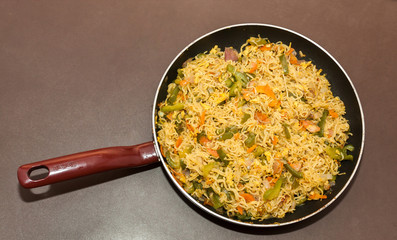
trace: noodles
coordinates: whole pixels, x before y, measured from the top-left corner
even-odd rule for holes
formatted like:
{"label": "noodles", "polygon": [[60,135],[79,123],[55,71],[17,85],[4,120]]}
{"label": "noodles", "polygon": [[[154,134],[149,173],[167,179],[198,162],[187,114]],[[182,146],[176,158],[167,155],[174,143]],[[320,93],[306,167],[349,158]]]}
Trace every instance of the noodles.
{"label": "noodles", "polygon": [[341,160],[353,158],[346,152],[354,150],[351,145],[345,146],[348,138],[349,124],[344,117],[345,109],[343,102],[332,94],[329,82],[311,62],[297,59],[294,49],[280,42],[274,44],[260,37],[250,39],[241,47],[237,61],[230,60],[220,48],[216,46],[208,52],[200,54],[186,62],[184,67],[178,70],[178,78],[168,86],[168,95],[166,100],[160,104],[156,118],[158,140],[169,167],[175,178],[182,187],[197,200],[230,217],[245,220],[262,220],[273,217],[280,219],[307,200],[325,200],[327,191],[335,182]]}

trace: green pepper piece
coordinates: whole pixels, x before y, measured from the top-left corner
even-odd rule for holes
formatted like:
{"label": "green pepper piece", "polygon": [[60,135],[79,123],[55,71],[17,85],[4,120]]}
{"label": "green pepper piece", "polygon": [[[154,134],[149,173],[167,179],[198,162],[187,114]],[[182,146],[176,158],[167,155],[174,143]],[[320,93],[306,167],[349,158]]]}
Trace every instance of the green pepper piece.
{"label": "green pepper piece", "polygon": [[254,156],[257,157],[261,156],[264,152],[264,151],[263,147],[259,146],[257,146],[254,151]]}
{"label": "green pepper piece", "polygon": [[178,85],[176,85],[171,92],[169,97],[167,101],[167,103],[171,105],[174,104],[175,100],[176,101],[178,94],[180,90],[180,89]]}
{"label": "green pepper piece", "polygon": [[289,73],[288,63],[284,54],[282,54],[279,58],[281,63],[284,74],[284,75],[288,75]]}
{"label": "green pepper piece", "polygon": [[201,174],[205,177],[207,177],[212,169],[215,167],[215,162],[212,162],[206,165],[205,164],[202,171],[203,173]]}
{"label": "green pepper piece", "polygon": [[354,146],[349,144],[350,145],[347,145],[343,148],[346,153],[346,150],[351,151],[351,152],[354,151],[355,147],[354,149]]}
{"label": "green pepper piece", "polygon": [[213,206],[216,210],[217,209],[223,206],[223,203],[220,201],[219,196],[218,194],[214,193],[213,192],[210,198],[213,204]]}
{"label": "green pepper piece", "polygon": [[283,184],[284,180],[284,178],[279,178],[273,188],[269,189],[265,192],[263,197],[265,201],[266,200],[272,200],[278,196],[280,192],[282,184]]}
{"label": "green pepper piece", "polygon": [[174,111],[178,111],[184,109],[184,104],[182,103],[177,103],[173,105],[168,105],[161,107],[160,111],[165,112],[163,113],[168,113]]}
{"label": "green pepper piece", "polygon": [[284,131],[285,134],[287,139],[291,139],[291,135],[288,127],[290,126],[287,124],[282,124]]}
{"label": "green pepper piece", "polygon": [[243,124],[252,116],[250,114],[246,113],[245,112],[242,118],[241,123],[242,124]]}
{"label": "green pepper piece", "polygon": [[244,142],[246,147],[247,146],[249,148],[253,146],[255,144],[255,140],[256,136],[254,133],[250,132],[248,135],[247,139]]}
{"label": "green pepper piece", "polygon": [[195,190],[194,184],[190,182],[186,182],[188,183],[184,184],[184,189],[187,193],[192,194]]}
{"label": "green pepper piece", "polygon": [[295,170],[295,169],[291,167],[288,163],[284,163],[285,168],[289,171],[292,175],[293,176],[297,178],[303,178],[303,173]]}
{"label": "green pepper piece", "polygon": [[318,123],[319,128],[320,126],[320,131],[318,132],[317,133],[318,136],[323,137],[324,137],[324,131],[327,115],[328,117],[329,111],[326,109],[325,108],[319,122]]}
{"label": "green pepper piece", "polygon": [[342,160],[342,154],[341,156],[342,150],[340,148],[332,147],[326,147],[325,150],[328,155],[333,159],[340,160]]}
{"label": "green pepper piece", "polygon": [[170,167],[174,168],[172,169],[176,169],[180,168],[180,161],[175,160],[172,158],[171,157],[170,153],[168,150],[165,154],[166,156],[166,160]]}
{"label": "green pepper piece", "polygon": [[265,38],[255,38],[253,37],[249,39],[248,42],[250,45],[257,46],[265,45],[266,44],[270,42]]}

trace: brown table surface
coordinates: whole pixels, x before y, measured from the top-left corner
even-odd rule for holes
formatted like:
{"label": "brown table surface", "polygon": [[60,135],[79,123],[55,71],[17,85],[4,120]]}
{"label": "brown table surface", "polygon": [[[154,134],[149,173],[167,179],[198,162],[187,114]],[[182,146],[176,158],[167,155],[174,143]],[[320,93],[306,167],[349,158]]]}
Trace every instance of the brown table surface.
{"label": "brown table surface", "polygon": [[[396,115],[397,0],[341,1],[156,1],[14,1],[2,0],[0,4],[0,163],[0,231],[2,239],[287,239],[397,239],[396,201],[397,161],[394,152],[396,148]],[[154,95],[162,74],[174,57],[189,43],[203,34],[223,26],[248,22],[268,23],[292,29],[312,39],[326,49],[340,62],[351,78],[360,96],[365,115],[366,129],[365,149],[360,168],[348,190],[329,208],[312,218],[290,226],[268,229],[251,229],[223,223],[192,207],[174,189],[159,164],[141,169],[120,170],[91,176],[30,190],[23,189],[17,183],[16,170],[20,165],[58,156],[102,147],[137,144],[151,140],[151,117]]]}

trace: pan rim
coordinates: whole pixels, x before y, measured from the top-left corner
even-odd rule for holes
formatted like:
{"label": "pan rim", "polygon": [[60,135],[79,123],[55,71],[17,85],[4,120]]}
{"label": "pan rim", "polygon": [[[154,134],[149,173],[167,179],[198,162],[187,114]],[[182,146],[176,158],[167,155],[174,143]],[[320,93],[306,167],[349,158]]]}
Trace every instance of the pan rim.
{"label": "pan rim", "polygon": [[[155,150],[163,166],[166,170],[168,176],[181,193],[196,206],[213,216],[234,224],[251,227],[257,227],[261,228],[266,227],[275,227],[293,224],[309,218],[317,214],[325,209],[329,206],[347,189],[355,175],[359,167],[363,153],[365,138],[365,125],[363,109],[356,89],[349,76],[337,60],[327,51],[321,46],[309,38],[299,33],[284,27],[277,26],[272,24],[258,23],[240,23],[226,26],[216,29],[198,37],[181,50],[171,62],[166,69],[157,88],[154,99],[152,117],[152,129],[154,140],[154,144]],[[327,55],[338,67],[343,73],[345,75],[351,86],[355,95],[358,105],[360,113],[362,128],[362,134],[360,150],[356,164],[348,180],[339,192],[326,204],[317,210],[303,217],[288,222],[265,224],[245,222],[240,221],[223,216],[207,208],[197,201],[191,196],[179,185],[170,172],[161,153],[157,140],[156,123],[156,105],[162,84],[167,79],[167,74],[176,61],[186,50],[199,41],[204,38],[217,32],[236,27],[243,27],[246,26],[260,26],[279,29],[291,33],[300,37],[314,45]]]}

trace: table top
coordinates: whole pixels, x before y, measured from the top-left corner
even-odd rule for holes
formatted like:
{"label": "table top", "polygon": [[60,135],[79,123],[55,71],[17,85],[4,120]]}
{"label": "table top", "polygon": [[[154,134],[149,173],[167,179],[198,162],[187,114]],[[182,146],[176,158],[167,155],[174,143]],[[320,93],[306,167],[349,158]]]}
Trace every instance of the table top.
{"label": "table top", "polygon": [[[394,186],[397,182],[397,162],[392,153],[396,145],[396,82],[397,0],[343,1],[178,1],[38,1],[22,2],[5,0],[0,3],[0,147],[1,153],[0,184],[1,188],[0,231],[4,239],[252,239],[397,239],[397,226],[395,200],[397,196]],[[102,147],[134,145],[152,140],[151,121],[154,95],[161,77],[171,61],[186,45],[203,34],[228,25],[247,22],[266,23],[291,29],[312,39],[333,55],[348,73],[360,97],[365,116],[366,130],[365,148],[360,167],[350,186],[332,206],[313,217],[295,224],[277,228],[255,229],[228,224],[210,216],[187,202],[172,185],[159,163],[142,168],[116,170],[29,190],[19,186],[16,174],[17,166],[45,159]]]}

